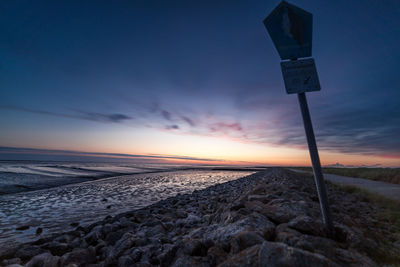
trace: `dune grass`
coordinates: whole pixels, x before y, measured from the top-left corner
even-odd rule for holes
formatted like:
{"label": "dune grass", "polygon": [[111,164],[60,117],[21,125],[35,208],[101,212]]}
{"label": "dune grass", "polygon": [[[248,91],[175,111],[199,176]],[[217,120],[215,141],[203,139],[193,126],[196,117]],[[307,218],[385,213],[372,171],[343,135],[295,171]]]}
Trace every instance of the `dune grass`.
{"label": "dune grass", "polygon": [[[322,169],[324,173],[333,174],[351,177],[369,179],[378,181],[382,181],[396,184],[400,184],[400,168],[330,168],[326,167]],[[312,171],[312,167],[299,167],[299,169],[307,171]]]}
{"label": "dune grass", "polygon": [[349,193],[357,195],[365,200],[374,204],[380,207],[380,213],[375,215],[380,219],[378,220],[384,221],[390,223],[393,227],[393,231],[400,234],[400,201],[393,200],[385,197],[381,195],[353,186],[347,185],[341,186],[335,185],[342,190]]}
{"label": "dune grass", "polygon": [[382,229],[385,229],[391,233],[392,238],[387,239],[387,237],[380,236],[379,232],[369,233],[375,237],[374,239],[382,245],[375,252],[370,255],[376,262],[380,263],[389,264],[388,266],[400,266],[400,256],[399,249],[393,247],[393,242],[398,241],[398,237],[400,236],[400,201],[393,200],[357,187],[349,185],[341,186],[330,183],[330,185],[352,194],[356,195],[365,201],[379,207],[378,212],[374,214],[371,214],[381,226]]}

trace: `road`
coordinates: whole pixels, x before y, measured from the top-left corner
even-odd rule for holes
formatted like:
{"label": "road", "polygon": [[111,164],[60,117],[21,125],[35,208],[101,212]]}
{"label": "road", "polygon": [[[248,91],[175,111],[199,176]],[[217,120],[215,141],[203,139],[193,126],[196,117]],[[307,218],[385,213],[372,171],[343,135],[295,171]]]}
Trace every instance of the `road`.
{"label": "road", "polygon": [[[342,185],[350,185],[355,186],[359,188],[367,190],[367,191],[381,195],[391,199],[400,201],[400,184],[395,184],[384,182],[360,178],[356,178],[343,176],[332,174],[324,174],[324,178],[329,181],[335,184]],[[310,172],[295,169],[289,169],[297,172],[301,172],[312,173]]]}

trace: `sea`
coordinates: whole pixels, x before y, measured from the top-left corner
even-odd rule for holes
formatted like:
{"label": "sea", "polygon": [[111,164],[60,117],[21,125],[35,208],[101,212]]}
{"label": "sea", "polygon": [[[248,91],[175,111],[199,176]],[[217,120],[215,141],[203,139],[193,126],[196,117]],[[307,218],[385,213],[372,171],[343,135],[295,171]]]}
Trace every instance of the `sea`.
{"label": "sea", "polygon": [[189,165],[142,163],[138,164],[128,163],[70,162],[18,161],[0,161],[0,249],[23,242],[30,242],[57,233],[73,230],[79,225],[84,226],[117,214],[141,208],[172,196],[189,193],[220,183],[231,181],[251,174],[263,168],[247,167]]}

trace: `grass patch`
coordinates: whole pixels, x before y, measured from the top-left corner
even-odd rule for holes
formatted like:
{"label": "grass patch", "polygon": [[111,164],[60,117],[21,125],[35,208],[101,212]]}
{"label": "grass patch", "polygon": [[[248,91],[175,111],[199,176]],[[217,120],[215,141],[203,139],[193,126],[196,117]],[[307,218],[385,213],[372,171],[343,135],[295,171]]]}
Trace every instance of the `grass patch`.
{"label": "grass patch", "polygon": [[[371,180],[382,181],[396,184],[400,184],[400,168],[322,168],[324,173],[333,174],[351,177],[360,178],[370,179]],[[298,169],[306,171],[312,171],[312,167],[299,167]]]}
{"label": "grass patch", "polygon": [[400,201],[393,200],[378,194],[369,192],[369,191],[353,186],[347,185],[341,186],[335,185],[345,192],[353,194],[359,196],[359,197],[380,207],[380,212],[376,215],[378,220],[390,223],[393,227],[394,232],[400,233]]}
{"label": "grass patch", "polygon": [[[394,248],[392,242],[396,241],[400,235],[400,201],[393,200],[357,187],[348,185],[343,186],[330,183],[330,185],[340,189],[341,190],[357,196],[364,201],[369,202],[378,207],[378,212],[370,215],[378,222],[377,231],[367,233],[373,239],[377,241],[382,245],[373,252],[367,254],[378,263],[388,264],[391,266],[400,266],[400,254],[398,253],[398,249]],[[385,229],[391,233],[388,238],[388,234],[383,234],[379,230]]]}

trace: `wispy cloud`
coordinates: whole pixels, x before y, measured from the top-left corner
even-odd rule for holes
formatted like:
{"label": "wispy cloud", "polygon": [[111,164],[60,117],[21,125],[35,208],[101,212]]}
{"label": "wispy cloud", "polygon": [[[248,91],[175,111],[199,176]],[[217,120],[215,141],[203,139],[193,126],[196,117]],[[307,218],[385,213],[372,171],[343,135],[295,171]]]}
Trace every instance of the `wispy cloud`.
{"label": "wispy cloud", "polygon": [[163,118],[169,121],[171,121],[171,113],[165,110],[162,110],[161,113]]}
{"label": "wispy cloud", "polygon": [[193,127],[197,125],[196,124],[193,120],[186,116],[181,116],[181,119],[189,125]]}
{"label": "wispy cloud", "polygon": [[91,112],[76,110],[75,113],[62,113],[43,110],[12,106],[0,106],[0,109],[7,110],[12,110],[32,113],[37,114],[53,116],[58,117],[69,118],[92,121],[110,123],[121,123],[125,121],[133,119],[133,118],[127,115],[118,113],[113,113],[107,114],[105,113]]}
{"label": "wispy cloud", "polygon": [[[181,115],[180,111],[161,108],[162,104],[158,105],[159,112],[164,111],[162,118],[168,122],[175,122],[166,126],[164,122],[159,122],[161,128],[172,130],[176,133],[195,135],[223,136],[250,143],[256,143],[295,148],[306,149],[307,145],[302,121],[298,105],[295,101],[281,102],[275,97],[259,101],[251,96],[247,98],[242,96],[232,114],[239,114],[248,119],[241,121],[232,116],[229,120],[217,114],[210,117],[208,113],[191,111],[189,115]],[[376,155],[384,157],[400,158],[400,114],[393,105],[365,106],[366,107],[349,108],[338,105],[327,109],[325,103],[321,103],[318,112],[311,112],[318,145],[321,150],[353,154]],[[259,115],[266,114],[266,118]],[[157,124],[156,120],[152,122]]]}
{"label": "wispy cloud", "polygon": [[134,154],[112,153],[83,152],[82,151],[62,150],[42,149],[28,148],[4,147],[0,146],[0,160],[3,155],[8,160],[10,155],[19,156],[27,155],[36,156],[44,155],[48,156],[71,157],[79,157],[87,160],[94,157],[106,158],[129,159],[137,159],[160,160],[183,160],[187,161],[210,162],[221,162],[225,160],[212,159],[208,158],[201,158],[185,156],[167,155],[141,154]]}
{"label": "wispy cloud", "polygon": [[165,128],[168,130],[178,130],[180,127],[177,125],[167,125]]}

